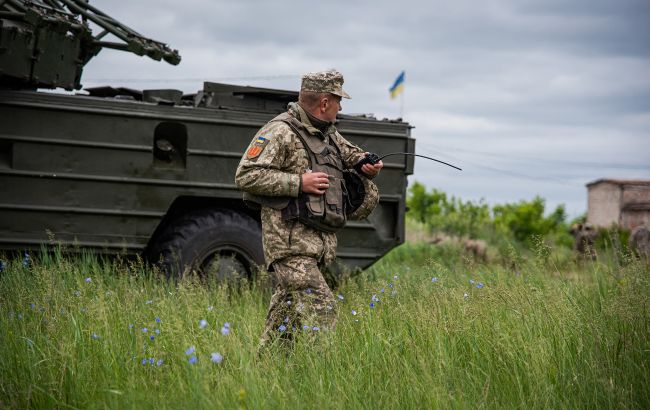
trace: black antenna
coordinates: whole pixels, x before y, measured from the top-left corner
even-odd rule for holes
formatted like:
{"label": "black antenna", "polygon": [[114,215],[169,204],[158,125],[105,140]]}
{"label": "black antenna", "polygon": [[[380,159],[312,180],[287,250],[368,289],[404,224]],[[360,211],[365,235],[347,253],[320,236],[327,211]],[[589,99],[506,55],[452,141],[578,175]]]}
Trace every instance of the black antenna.
{"label": "black antenna", "polygon": [[378,161],[389,156],[398,155],[408,155],[420,157],[434,161],[444,164],[451,167],[462,171],[462,169],[453,165],[437,159],[422,155],[413,153],[405,152],[395,152],[393,153],[389,153],[382,156],[378,158]]}

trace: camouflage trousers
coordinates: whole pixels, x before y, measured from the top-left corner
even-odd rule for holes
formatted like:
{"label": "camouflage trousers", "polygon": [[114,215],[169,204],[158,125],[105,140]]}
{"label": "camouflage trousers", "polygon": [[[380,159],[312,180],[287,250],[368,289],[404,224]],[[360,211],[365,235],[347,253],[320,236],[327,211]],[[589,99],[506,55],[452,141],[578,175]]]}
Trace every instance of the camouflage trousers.
{"label": "camouflage trousers", "polygon": [[303,256],[294,256],[282,259],[273,263],[274,273],[274,278],[277,284],[272,296],[264,330],[260,343],[260,348],[264,348],[272,342],[276,342],[284,345],[292,343],[298,334],[305,334],[314,339],[318,333],[334,329],[336,322],[336,313],[334,297],[320,270],[316,259]]}

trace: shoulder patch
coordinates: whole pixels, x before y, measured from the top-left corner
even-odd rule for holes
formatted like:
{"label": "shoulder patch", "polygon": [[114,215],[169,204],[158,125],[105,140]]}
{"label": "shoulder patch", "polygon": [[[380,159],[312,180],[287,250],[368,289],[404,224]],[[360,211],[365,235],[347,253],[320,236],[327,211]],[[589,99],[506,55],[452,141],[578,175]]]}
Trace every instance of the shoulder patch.
{"label": "shoulder patch", "polygon": [[263,151],[268,144],[271,139],[267,136],[259,136],[248,149],[246,154],[248,159],[253,159],[258,157]]}

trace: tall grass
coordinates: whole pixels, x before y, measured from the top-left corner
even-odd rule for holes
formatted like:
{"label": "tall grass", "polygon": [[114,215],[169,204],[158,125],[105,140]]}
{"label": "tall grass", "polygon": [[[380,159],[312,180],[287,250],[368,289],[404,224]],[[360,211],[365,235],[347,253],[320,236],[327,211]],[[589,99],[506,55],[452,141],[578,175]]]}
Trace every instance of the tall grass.
{"label": "tall grass", "polygon": [[[175,284],[165,282],[136,262],[114,261],[100,263],[93,255],[63,256],[60,252],[23,263],[22,259],[9,260],[0,278],[0,408],[418,408],[650,408],[650,276],[647,267],[630,259],[617,263],[556,264],[543,250],[527,260],[514,253],[512,263],[483,265],[459,256],[458,249],[407,244],[397,249],[368,271],[347,282],[337,293],[344,298],[338,301],[339,322],[335,332],[300,339],[290,355],[279,349],[258,357],[257,346],[264,322],[270,291],[255,284],[232,289],[185,280]],[[211,352],[223,355],[223,362],[212,363]],[[230,323],[228,335],[221,334],[225,323]],[[373,294],[379,299],[371,308]]]}

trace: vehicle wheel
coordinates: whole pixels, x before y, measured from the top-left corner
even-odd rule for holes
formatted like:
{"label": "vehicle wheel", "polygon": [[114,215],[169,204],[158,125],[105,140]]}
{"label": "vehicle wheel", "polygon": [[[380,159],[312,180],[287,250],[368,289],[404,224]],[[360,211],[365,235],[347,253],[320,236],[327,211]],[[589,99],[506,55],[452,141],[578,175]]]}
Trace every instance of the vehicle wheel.
{"label": "vehicle wheel", "polygon": [[258,266],[262,266],[264,262],[260,224],[250,216],[227,209],[206,209],[190,213],[171,223],[153,245],[149,255],[152,262],[157,263],[167,276],[179,278],[189,273],[195,273],[207,280],[227,281],[241,279],[252,279]]}

